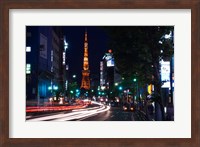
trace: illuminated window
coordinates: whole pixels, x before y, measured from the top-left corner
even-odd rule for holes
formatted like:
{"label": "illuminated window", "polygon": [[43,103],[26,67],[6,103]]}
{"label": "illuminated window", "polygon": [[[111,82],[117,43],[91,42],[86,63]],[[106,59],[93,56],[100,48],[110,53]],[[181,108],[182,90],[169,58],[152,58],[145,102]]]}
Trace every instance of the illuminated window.
{"label": "illuminated window", "polygon": [[67,66],[66,64],[66,70],[70,69],[69,68],[68,64]]}
{"label": "illuminated window", "polygon": [[63,52],[63,65],[65,65],[65,52]]}
{"label": "illuminated window", "polygon": [[53,50],[51,50],[51,62],[53,62]]}
{"label": "illuminated window", "polygon": [[27,47],[26,48],[26,52],[31,52],[31,47],[29,46]]}
{"label": "illuminated window", "polygon": [[31,72],[31,64],[26,64],[26,74],[30,74]]}
{"label": "illuminated window", "polygon": [[64,46],[65,52],[68,47],[68,44],[64,38]]}

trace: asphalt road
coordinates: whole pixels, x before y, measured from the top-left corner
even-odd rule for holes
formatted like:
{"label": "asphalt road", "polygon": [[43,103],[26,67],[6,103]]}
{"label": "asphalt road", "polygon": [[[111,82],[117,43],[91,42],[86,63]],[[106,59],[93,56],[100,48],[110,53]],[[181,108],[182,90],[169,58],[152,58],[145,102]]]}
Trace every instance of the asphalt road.
{"label": "asphalt road", "polygon": [[126,111],[122,110],[122,107],[112,107],[104,105],[93,105],[93,106],[82,109],[80,109],[69,111],[64,111],[56,113],[33,116],[28,116],[27,121],[148,121],[147,117],[146,116],[143,112],[137,110],[133,111]]}
{"label": "asphalt road", "polygon": [[111,107],[111,109],[105,112],[100,113],[95,115],[96,116],[92,116],[84,119],[80,119],[83,121],[148,121],[148,119],[144,113],[140,111],[136,110],[137,111],[123,111],[121,107]]}

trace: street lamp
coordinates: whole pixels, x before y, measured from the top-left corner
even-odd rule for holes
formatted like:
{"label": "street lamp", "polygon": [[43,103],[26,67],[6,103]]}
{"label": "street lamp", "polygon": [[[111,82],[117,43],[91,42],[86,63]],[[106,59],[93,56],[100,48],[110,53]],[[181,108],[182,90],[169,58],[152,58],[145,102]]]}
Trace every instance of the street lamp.
{"label": "street lamp", "polygon": [[[138,85],[138,83],[136,78],[134,78],[133,81],[135,83],[137,84],[136,87],[137,85],[136,90],[136,96],[139,97]],[[139,99],[140,99],[141,98],[139,98]],[[136,82],[137,82],[137,83],[136,83]]]}
{"label": "street lamp", "polygon": [[119,93],[119,97],[123,97],[122,94],[123,87],[121,86],[118,87]]}
{"label": "street lamp", "polygon": [[76,75],[71,76],[74,78],[76,78]]}

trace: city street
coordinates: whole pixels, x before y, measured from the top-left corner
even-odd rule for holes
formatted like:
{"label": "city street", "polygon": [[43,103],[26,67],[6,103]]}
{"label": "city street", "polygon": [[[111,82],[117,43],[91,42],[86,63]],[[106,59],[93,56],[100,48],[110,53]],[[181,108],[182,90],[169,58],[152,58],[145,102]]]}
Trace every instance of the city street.
{"label": "city street", "polygon": [[28,117],[27,115],[27,121],[148,121],[148,119],[144,113],[140,111],[137,110],[133,111],[124,111],[121,106],[117,107],[111,107],[109,106],[96,103],[89,107],[81,109],[76,109],[69,111],[64,111],[55,113],[51,113],[33,116],[29,115]]}
{"label": "city street", "polygon": [[[150,120],[161,121],[174,121],[174,26],[75,26],[28,26],[26,29],[26,120],[31,121],[146,121]],[[100,104],[90,104],[91,101],[96,102]]]}
{"label": "city street", "polygon": [[96,121],[94,120],[99,121],[148,121],[147,117],[141,112],[137,110],[133,112],[125,111],[121,110],[123,109],[119,107],[113,107],[108,111],[104,112],[94,116],[83,119],[85,121]]}

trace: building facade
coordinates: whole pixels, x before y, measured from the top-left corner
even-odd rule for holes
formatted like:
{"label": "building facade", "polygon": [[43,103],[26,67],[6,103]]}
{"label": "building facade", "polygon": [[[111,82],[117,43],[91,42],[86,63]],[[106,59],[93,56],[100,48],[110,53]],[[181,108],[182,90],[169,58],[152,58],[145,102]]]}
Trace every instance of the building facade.
{"label": "building facade", "polygon": [[48,98],[56,94],[56,90],[57,91],[61,88],[62,82],[61,78],[63,75],[61,69],[62,71],[61,65],[62,67],[62,57],[61,59],[63,49],[62,32],[61,28],[52,27],[48,26],[27,26],[26,29],[26,99],[29,100],[38,100],[39,102]]}
{"label": "building facade", "polygon": [[107,90],[111,92],[112,91],[114,86],[115,86],[115,83],[120,83],[122,79],[121,80],[121,75],[116,71],[118,71],[116,65],[115,67],[113,52],[112,54],[112,50],[108,50],[107,54],[106,52],[100,63],[100,89],[103,90]]}

